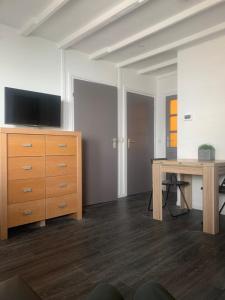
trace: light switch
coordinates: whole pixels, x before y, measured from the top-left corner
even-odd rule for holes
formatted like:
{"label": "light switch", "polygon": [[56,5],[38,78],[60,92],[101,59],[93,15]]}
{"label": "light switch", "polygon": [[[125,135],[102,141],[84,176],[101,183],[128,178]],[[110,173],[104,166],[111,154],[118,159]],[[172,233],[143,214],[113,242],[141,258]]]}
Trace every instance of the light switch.
{"label": "light switch", "polygon": [[192,115],[190,114],[184,114],[184,121],[192,121]]}

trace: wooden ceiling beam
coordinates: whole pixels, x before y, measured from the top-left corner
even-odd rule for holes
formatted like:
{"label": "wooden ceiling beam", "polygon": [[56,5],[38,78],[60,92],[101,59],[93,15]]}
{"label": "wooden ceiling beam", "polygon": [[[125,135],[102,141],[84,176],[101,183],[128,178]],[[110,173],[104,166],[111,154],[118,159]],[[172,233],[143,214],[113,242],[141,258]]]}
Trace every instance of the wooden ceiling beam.
{"label": "wooden ceiling beam", "polygon": [[147,67],[139,70],[137,73],[140,75],[146,74],[163,68],[173,65],[177,64],[177,58],[173,58],[175,59],[168,60],[158,64],[150,66],[151,67]]}
{"label": "wooden ceiling beam", "polygon": [[64,6],[71,0],[56,0],[52,3],[41,12],[38,16],[34,17],[23,26],[20,31],[20,34],[24,36],[28,36],[32,34],[35,30],[45,22],[51,17]]}
{"label": "wooden ceiling beam", "polygon": [[225,22],[224,22],[192,35],[179,40],[163,46],[144,53],[130,58],[119,63],[117,65],[118,68],[126,67],[135,63],[137,63],[144,60],[149,58],[166,52],[169,51],[178,49],[178,48],[197,41],[212,35],[220,32],[225,31]]}
{"label": "wooden ceiling beam", "polygon": [[107,25],[111,23],[125,15],[133,11],[145,3],[149,1],[150,0],[126,0],[121,3],[110,9],[104,13],[81,28],[71,34],[64,39],[58,44],[59,48],[66,49],[79,42],[85,38],[91,35],[97,31],[98,31]]}
{"label": "wooden ceiling beam", "polygon": [[206,0],[183,11],[165,20],[147,28],[146,29],[135,34],[119,42],[109,46],[96,51],[90,55],[90,59],[100,59],[108,55],[109,54],[113,53],[141,40],[148,37],[176,24],[213,7],[223,2],[225,2],[225,0]]}

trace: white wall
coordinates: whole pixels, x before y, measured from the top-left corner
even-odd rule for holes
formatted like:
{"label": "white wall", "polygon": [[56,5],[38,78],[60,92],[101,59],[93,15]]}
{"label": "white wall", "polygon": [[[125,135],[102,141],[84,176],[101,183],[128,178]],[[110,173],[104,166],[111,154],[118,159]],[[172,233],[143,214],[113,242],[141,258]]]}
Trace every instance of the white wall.
{"label": "white wall", "polygon": [[122,79],[122,84],[127,90],[134,91],[142,93],[150,94],[155,95],[156,91],[156,82],[155,77],[153,77],[145,75],[137,75],[136,71],[135,71],[128,69],[122,69],[122,76],[121,81]]}
{"label": "white wall", "polygon": [[55,94],[60,94],[60,53],[54,44],[39,38],[26,38],[17,35],[15,31],[5,26],[0,26],[0,123],[4,124],[4,88],[5,86]]}
{"label": "white wall", "polygon": [[157,78],[157,97],[155,114],[156,118],[156,128],[155,149],[155,157],[162,158],[162,157],[166,157],[166,96],[175,95],[177,94],[177,73],[172,73],[167,75],[161,76]]}
{"label": "white wall", "polygon": [[[225,138],[224,138],[225,102],[225,36],[218,38],[187,49],[180,51],[178,55],[178,92],[179,104],[178,108],[179,112],[178,125],[178,158],[191,158],[196,159],[199,144],[210,143],[216,148],[216,159],[220,159],[225,160]],[[194,208],[202,208],[202,201],[201,199],[202,193],[200,189],[202,182],[201,178],[193,178],[193,204]],[[193,121],[184,121],[182,116],[186,113],[191,113],[193,117]]]}

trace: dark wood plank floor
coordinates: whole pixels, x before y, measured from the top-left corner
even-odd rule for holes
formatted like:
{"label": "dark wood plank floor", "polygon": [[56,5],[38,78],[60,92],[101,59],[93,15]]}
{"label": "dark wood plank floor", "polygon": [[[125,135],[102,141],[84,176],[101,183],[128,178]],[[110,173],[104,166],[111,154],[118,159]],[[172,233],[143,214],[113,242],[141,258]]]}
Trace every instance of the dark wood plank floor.
{"label": "dark wood plank floor", "polygon": [[90,290],[99,282],[108,282],[118,287],[126,299],[131,299],[133,293],[138,286],[151,280],[155,280],[161,283],[178,299],[186,300],[191,299],[221,299],[225,293],[225,217],[221,218],[221,233],[216,236],[202,234],[201,213],[193,210],[190,215],[181,217],[175,220],[166,215],[163,223],[152,220],[151,216],[146,216],[144,212],[146,197],[141,195],[134,197],[86,209],[84,220],[80,223],[71,219],[61,218],[48,222],[47,228],[35,229],[30,229],[26,227],[11,231],[9,241],[0,241],[0,280],[4,280],[17,274],[23,277],[43,299],[84,299]]}

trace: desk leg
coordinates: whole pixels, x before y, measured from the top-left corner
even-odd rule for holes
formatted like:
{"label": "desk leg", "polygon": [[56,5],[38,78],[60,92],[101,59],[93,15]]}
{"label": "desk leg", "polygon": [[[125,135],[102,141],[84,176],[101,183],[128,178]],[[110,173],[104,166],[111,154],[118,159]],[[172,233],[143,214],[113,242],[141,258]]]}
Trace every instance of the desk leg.
{"label": "desk leg", "polygon": [[217,234],[219,231],[219,210],[218,197],[219,199],[218,190],[218,175],[217,168],[215,167],[205,166],[203,169],[203,232],[211,234]]}
{"label": "desk leg", "polygon": [[[188,185],[183,188],[182,188],[185,198],[190,209],[192,208],[192,175],[183,175],[182,173],[181,178],[181,180],[184,181],[189,182],[189,185]],[[183,197],[182,196],[180,197],[181,201],[181,209],[186,208],[186,206],[183,200]]]}
{"label": "desk leg", "polygon": [[160,164],[153,164],[152,169],[153,187],[153,219],[162,221],[162,192],[161,175]]}

